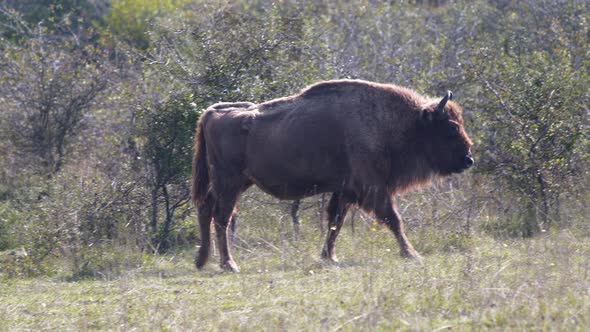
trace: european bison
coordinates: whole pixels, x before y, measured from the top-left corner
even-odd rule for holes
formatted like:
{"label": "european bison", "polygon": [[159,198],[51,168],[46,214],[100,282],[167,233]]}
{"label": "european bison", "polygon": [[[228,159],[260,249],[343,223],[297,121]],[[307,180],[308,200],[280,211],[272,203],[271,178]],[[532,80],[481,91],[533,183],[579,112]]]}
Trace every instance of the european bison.
{"label": "european bison", "polygon": [[317,83],[292,96],[277,99],[255,105],[247,103],[221,103],[208,108],[198,121],[194,149],[192,198],[198,210],[202,242],[196,258],[196,265],[200,270],[208,260],[210,244],[210,227],[213,219],[217,236],[222,270],[239,271],[232,257],[227,237],[229,224],[241,193],[254,184],[277,198],[294,200],[319,193],[332,192],[327,209],[329,224],[326,241],[320,257],[330,261],[336,261],[334,244],[348,210],[353,204],[373,214],[394,232],[403,257],[420,258],[405,235],[402,220],[397,210],[395,199],[396,195],[428,183],[435,177],[459,173],[473,165],[474,161],[470,152],[471,142],[464,129],[460,106],[451,101],[453,95],[450,91],[441,99],[426,98],[407,88],[358,80],[338,80]]}

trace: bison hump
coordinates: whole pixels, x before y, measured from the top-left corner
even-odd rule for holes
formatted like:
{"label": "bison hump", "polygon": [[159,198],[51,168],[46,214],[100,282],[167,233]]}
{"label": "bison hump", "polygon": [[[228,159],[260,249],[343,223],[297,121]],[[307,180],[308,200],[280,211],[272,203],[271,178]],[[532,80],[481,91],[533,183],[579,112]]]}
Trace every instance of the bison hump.
{"label": "bison hump", "polygon": [[342,82],[324,82],[313,85],[301,93],[301,97],[317,97],[331,95],[338,93],[342,88]]}
{"label": "bison hump", "polygon": [[253,106],[255,106],[255,104],[250,102],[220,102],[210,106],[209,109],[218,110],[222,110],[233,111],[237,109],[241,109],[246,110]]}

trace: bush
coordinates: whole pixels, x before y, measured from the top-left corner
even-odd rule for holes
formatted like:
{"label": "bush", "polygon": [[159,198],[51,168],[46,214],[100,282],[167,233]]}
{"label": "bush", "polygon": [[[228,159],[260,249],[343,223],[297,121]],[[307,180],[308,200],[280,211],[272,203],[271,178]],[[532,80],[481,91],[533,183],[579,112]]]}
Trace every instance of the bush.
{"label": "bush", "polygon": [[[580,188],[576,183],[579,177],[584,175],[584,160],[588,160],[588,139],[584,133],[588,125],[587,106],[590,102],[588,91],[590,76],[587,71],[580,70],[580,62],[576,55],[579,50],[570,46],[578,36],[578,31],[570,33],[557,22],[546,26],[542,24],[531,34],[524,33],[525,25],[538,8],[534,7],[524,11],[520,9],[507,9],[507,20],[511,27],[498,41],[502,46],[486,40],[488,45],[477,50],[471,59],[471,74],[476,82],[482,85],[487,94],[479,103],[486,112],[479,117],[485,125],[483,129],[486,136],[482,143],[486,152],[482,157],[482,167],[480,171],[491,174],[511,194],[502,198],[517,197],[513,202],[518,202],[522,215],[516,218],[523,226],[523,235],[530,236],[560,221],[560,200],[576,195]],[[535,43],[536,38],[541,38],[540,34],[548,34],[553,43]]]}
{"label": "bush", "polygon": [[16,225],[21,221],[23,217],[19,210],[14,208],[10,202],[4,202],[0,201],[0,251],[11,249],[15,248],[18,242],[15,237],[15,233]]}
{"label": "bush", "polygon": [[100,173],[77,175],[70,169],[55,175],[50,181],[40,182],[38,186],[31,186],[25,191],[21,191],[21,205],[15,210],[3,208],[1,221],[8,220],[6,216],[19,219],[13,224],[12,237],[13,241],[8,244],[13,248],[21,248],[23,255],[19,255],[10,260],[13,267],[13,273],[27,275],[65,273],[73,276],[94,273],[104,273],[117,270],[113,263],[119,260],[127,260],[123,256],[116,259],[106,254],[110,252],[114,253],[126,250],[141,252],[138,248],[149,248],[149,235],[146,230],[147,218],[143,204],[143,193],[141,187],[135,182],[117,182],[109,181],[108,177]]}
{"label": "bush", "polygon": [[93,35],[61,35],[59,29],[72,29],[70,25],[64,24],[51,30],[47,28],[40,22],[36,28],[28,27],[19,43],[0,38],[0,62],[3,68],[0,72],[0,95],[2,95],[3,111],[0,117],[1,139],[7,140],[12,144],[4,146],[12,158],[19,159],[21,168],[28,168],[39,174],[49,174],[59,171],[68,155],[70,144],[81,130],[84,116],[92,107],[97,98],[107,87],[109,65],[104,62],[103,50],[99,45],[85,44]]}
{"label": "bush", "polygon": [[193,101],[193,95],[188,93],[174,96],[163,102],[147,105],[136,112],[137,126],[137,137],[144,162],[150,176],[147,184],[150,188],[152,201],[151,209],[152,213],[150,224],[153,240],[153,246],[159,252],[164,252],[173,245],[170,233],[174,226],[177,211],[185,209],[188,205],[190,193],[190,182],[193,138],[197,121],[200,113]]}

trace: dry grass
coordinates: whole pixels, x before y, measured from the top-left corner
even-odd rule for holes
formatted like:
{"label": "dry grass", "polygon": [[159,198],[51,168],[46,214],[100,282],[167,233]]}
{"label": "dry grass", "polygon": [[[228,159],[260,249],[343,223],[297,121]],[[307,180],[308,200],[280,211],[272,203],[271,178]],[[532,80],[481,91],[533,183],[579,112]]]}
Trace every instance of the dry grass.
{"label": "dry grass", "polygon": [[192,251],[147,259],[141,267],[112,278],[68,282],[59,279],[4,280],[0,287],[0,330],[187,330],[444,330],[587,330],[590,326],[590,238],[576,236],[566,230],[527,240],[499,240],[477,233],[471,236],[460,246],[449,245],[449,237],[427,229],[411,232],[418,249],[439,248],[426,254],[422,263],[401,259],[391,235],[384,229],[370,225],[358,227],[354,238],[346,228],[338,242],[338,252],[342,262],[337,266],[322,265],[318,259],[321,240],[313,227],[304,227],[300,241],[291,241],[289,229],[278,223],[266,229],[242,227],[241,232],[249,241],[239,241],[235,256],[243,271],[238,274],[221,273],[214,262],[198,273],[192,265]]}

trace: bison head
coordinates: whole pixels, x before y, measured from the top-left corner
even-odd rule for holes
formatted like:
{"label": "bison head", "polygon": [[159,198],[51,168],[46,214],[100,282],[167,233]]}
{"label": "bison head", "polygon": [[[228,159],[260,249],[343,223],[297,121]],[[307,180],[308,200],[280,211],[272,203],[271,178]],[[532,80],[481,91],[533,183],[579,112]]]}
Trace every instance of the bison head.
{"label": "bison head", "polygon": [[419,126],[419,138],[427,159],[431,167],[440,174],[447,175],[454,173],[460,173],[473,165],[474,161],[470,150],[472,143],[464,129],[461,110],[457,104],[448,101],[452,100],[452,92],[449,90],[440,102],[431,104],[423,111]]}

